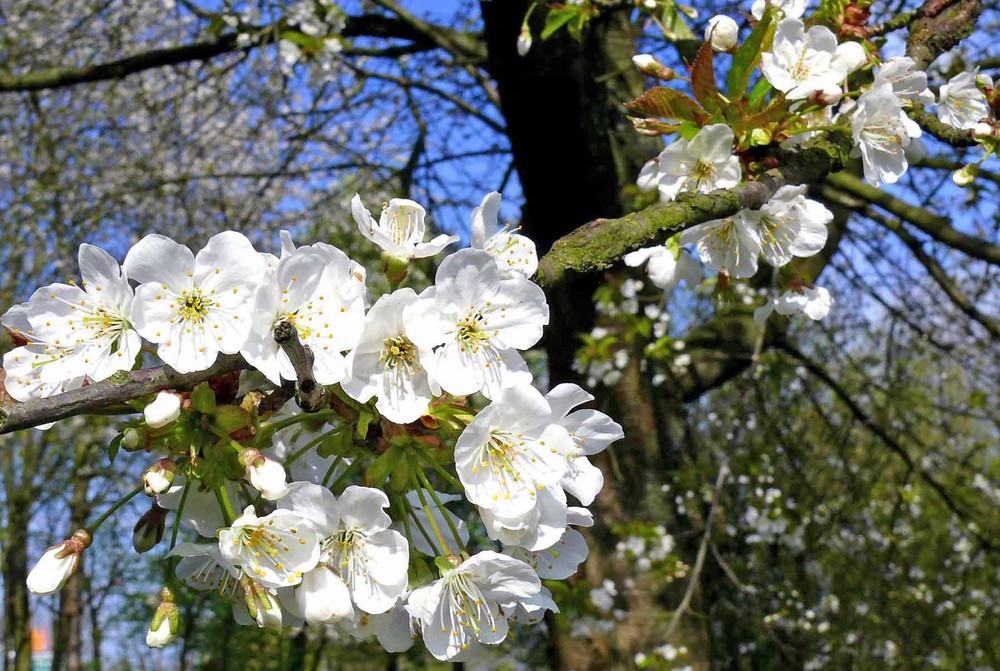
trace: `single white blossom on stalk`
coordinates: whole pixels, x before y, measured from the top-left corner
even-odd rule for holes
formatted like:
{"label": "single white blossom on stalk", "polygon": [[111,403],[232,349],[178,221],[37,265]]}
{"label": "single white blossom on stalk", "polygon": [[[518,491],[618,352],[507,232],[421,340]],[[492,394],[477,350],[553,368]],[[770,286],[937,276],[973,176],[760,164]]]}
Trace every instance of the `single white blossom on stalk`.
{"label": "single white blossom on stalk", "polygon": [[295,585],[301,582],[303,574],[313,569],[319,560],[320,552],[319,538],[302,517],[294,512],[284,509],[279,509],[263,517],[257,517],[252,506],[247,506],[242,515],[233,522],[231,526],[219,531],[219,546],[223,557],[235,567],[239,567],[255,581],[267,587],[277,588]]}
{"label": "single white blossom on stalk", "polygon": [[874,187],[886,183],[894,183],[909,169],[905,151],[912,139],[921,136],[921,128],[906,115],[899,100],[886,83],[861,95],[851,118],[851,124],[854,142],[862,158],[865,177]]}
{"label": "single white blossom on stalk", "polygon": [[484,551],[473,556],[455,568],[445,572],[439,580],[417,589],[409,596],[406,609],[421,625],[424,642],[429,652],[439,660],[453,660],[473,643],[498,644],[506,638],[508,631],[507,619],[519,602],[530,599],[540,592],[541,584],[537,575],[525,562],[491,551]]}
{"label": "single white blossom on stalk", "polygon": [[817,92],[823,96],[839,98],[841,84],[848,75],[861,67],[868,60],[864,48],[860,43],[850,41],[838,45],[836,37],[827,27],[813,26],[806,32],[803,22],[796,18],[788,18],[779,22],[774,35],[771,52],[763,52],[761,67],[763,74],[775,89],[784,92],[788,100],[797,100],[807,98]]}
{"label": "single white blossom on stalk", "polygon": [[832,213],[820,203],[805,197],[806,187],[786,185],[778,189],[768,202],[758,210],[746,211],[746,217],[756,228],[756,233],[761,245],[761,255],[772,267],[779,267],[788,263],[794,257],[807,257],[818,253],[826,243],[828,231],[827,226],[833,218]]}
{"label": "single white blossom on stalk", "polygon": [[403,317],[404,310],[419,300],[417,295],[411,288],[403,288],[379,298],[364,318],[359,342],[348,357],[348,377],[341,383],[345,393],[356,400],[366,402],[376,395],[376,407],[385,418],[394,423],[404,424],[416,421],[423,415],[438,388],[434,380],[428,375],[427,366],[435,358],[431,348],[415,344],[410,334],[412,327]]}
{"label": "single white blossom on stalk", "polygon": [[429,349],[441,346],[430,361],[425,363],[431,376],[448,393],[465,395],[480,391],[489,398],[495,398],[504,387],[530,382],[531,375],[518,351],[532,347],[540,338],[550,315],[545,297],[540,287],[529,281],[520,279],[501,280],[492,256],[479,250],[463,249],[447,257],[437,269],[435,286],[425,291],[417,302],[405,308],[403,318],[408,336],[418,348]]}
{"label": "single white blossom on stalk", "polygon": [[157,352],[161,359],[180,373],[203,370],[211,366],[219,353],[234,354],[244,345],[252,325],[252,309],[255,292],[264,274],[265,264],[248,239],[233,230],[214,235],[196,257],[187,247],[161,235],[147,235],[127,253],[123,266],[128,277],[140,283],[133,305],[133,324],[143,337],[158,345]]}
{"label": "single white blossom on stalk", "polygon": [[[332,599],[342,591],[337,581],[346,585],[354,605],[366,613],[378,614],[390,610],[406,589],[409,554],[406,538],[390,528],[391,520],[384,510],[389,504],[387,496],[381,490],[357,486],[349,486],[337,500],[328,489],[309,483],[293,483],[288,494],[278,504],[280,509],[293,511],[304,518],[320,537],[322,550],[319,565],[320,576],[312,576],[295,590],[296,601],[304,614],[321,611],[325,606],[314,602]],[[338,617],[349,616],[345,609],[334,614]]]}
{"label": "single white blossom on stalk", "polygon": [[918,102],[924,105],[930,105],[934,103],[934,95],[927,86],[927,76],[925,72],[916,68],[916,64],[911,57],[893,57],[884,61],[876,71],[874,77],[874,87],[878,87],[884,82],[888,82],[892,88],[893,93],[904,103],[911,102]]}
{"label": "single white blossom on stalk", "polygon": [[758,260],[761,250],[761,242],[757,234],[756,226],[748,216],[749,210],[741,210],[735,214],[726,218],[707,222],[695,226],[682,232],[680,236],[681,245],[696,244],[701,262],[710,268],[720,271],[725,271],[735,278],[746,278],[754,275],[758,267]]}
{"label": "single white blossom on stalk", "polygon": [[[480,206],[473,209],[471,231],[471,247],[485,251],[495,258],[501,279],[510,279],[515,278],[528,279],[534,274],[538,264],[536,249],[533,241],[526,237],[506,230],[496,231],[498,224],[498,214],[502,195],[497,192],[491,192],[484,197]],[[486,237],[487,233],[493,233],[490,237]]]}
{"label": "single white blossom on stalk", "polygon": [[[410,525],[412,536],[410,540],[414,550],[433,557],[446,555],[449,550],[453,552],[465,547],[469,540],[469,533],[466,523],[457,515],[446,508],[437,506],[436,502],[425,493],[429,515],[416,491],[411,491],[405,496],[412,509],[413,524]],[[440,540],[431,532],[430,517],[432,517],[451,548],[443,548]],[[458,495],[435,492],[438,499],[444,504],[462,500],[462,496]],[[452,525],[458,533],[458,538],[453,538]],[[419,529],[422,529],[431,535],[427,539]]]}
{"label": "single white blossom on stalk", "polygon": [[60,542],[46,550],[29,573],[26,580],[27,587],[32,593],[42,595],[54,593],[63,587],[76,570],[84,550],[91,545],[92,537],[87,531],[79,529],[68,539]]}
{"label": "single white blossom on stalk", "polygon": [[314,358],[313,372],[317,382],[324,385],[339,383],[346,374],[346,361],[342,352],[354,348],[360,336],[364,307],[364,278],[355,272],[355,264],[340,250],[330,245],[318,244],[311,247],[301,247],[283,256],[257,289],[253,311],[253,326],[246,341],[240,350],[247,362],[263,373],[272,383],[280,385],[281,379],[294,380],[296,376],[290,360],[273,337],[274,327],[283,321],[295,325],[300,342],[310,348]]}
{"label": "single white blossom on stalk", "polygon": [[179,394],[167,391],[160,391],[152,402],[145,406],[143,410],[144,419],[148,427],[155,429],[161,428],[177,420],[181,412],[182,399]]}
{"label": "single white blossom on stalk", "polygon": [[605,450],[610,444],[623,438],[624,432],[621,426],[604,413],[591,409],[573,410],[578,406],[594,400],[594,397],[576,384],[562,383],[551,389],[545,397],[551,408],[555,422],[566,429],[578,450],[577,455],[568,462],[567,470],[561,481],[561,486],[585,505],[590,505],[603,486],[603,475],[599,469],[592,465],[587,457]]}
{"label": "single white blossom on stalk", "polygon": [[803,314],[813,320],[820,320],[827,316],[834,302],[833,298],[826,288],[815,286],[800,285],[784,292],[755,310],[754,317],[756,323],[763,324],[773,311],[783,315]]}
{"label": "single white blossom on stalk", "polygon": [[257,449],[247,448],[240,453],[240,462],[245,466],[247,478],[253,487],[259,491],[264,499],[272,501],[278,500],[288,492],[286,472],[281,463],[263,456]]}
{"label": "single white blossom on stalk", "polygon": [[32,335],[45,342],[55,343],[61,348],[69,349],[70,353],[59,359],[60,366],[42,366],[42,379],[49,375],[54,380],[85,375],[95,381],[103,380],[118,370],[131,370],[141,347],[141,338],[131,325],[133,291],[117,262],[105,251],[88,244],[81,244],[79,251],[79,263],[82,279],[81,286],[57,283],[42,287],[33,293],[28,303],[28,318],[32,328]]}
{"label": "single white blossom on stalk", "polygon": [[[589,552],[586,540],[580,532],[567,526],[557,542],[543,550],[533,551],[520,546],[505,546],[504,553],[529,564],[538,574],[540,578],[562,580],[574,574],[579,566],[586,558]],[[571,507],[567,510],[566,525],[589,527],[593,525],[593,518],[590,512],[584,508]]]}
{"label": "single white blossom on stalk", "polygon": [[[72,350],[55,343],[46,342],[35,336],[28,318],[28,302],[12,306],[3,316],[0,323],[16,337],[28,343],[14,348],[3,355],[3,367],[6,374],[3,385],[11,397],[22,402],[35,398],[43,398],[81,387],[87,378],[81,374],[73,374],[70,367],[63,362],[72,354]],[[67,375],[56,375],[54,370],[43,376],[46,368],[57,368]]]}
{"label": "single white blossom on stalk", "polygon": [[775,7],[783,13],[784,18],[791,19],[796,19],[801,18],[805,11],[807,4],[807,0],[754,0],[751,9],[751,14],[758,20],[762,19],[766,8],[769,5]]}
{"label": "single white blossom on stalk", "polygon": [[940,88],[937,116],[940,121],[951,126],[962,129],[973,129],[982,119],[990,117],[990,108],[985,96],[977,84],[977,79],[982,78],[989,88],[993,86],[990,78],[975,71],[961,72]]}
{"label": "single white blossom on stalk", "polygon": [[392,199],[384,206],[377,224],[362,203],[359,195],[355,194],[351,202],[352,214],[362,234],[390,255],[402,259],[431,257],[439,253],[447,246],[459,240],[459,236],[440,235],[428,242],[424,242],[426,213],[423,207],[414,201],[405,199]]}
{"label": "single white blossom on stalk", "polygon": [[557,424],[548,401],[529,384],[505,389],[475,417],[458,438],[455,448],[456,471],[470,502],[499,516],[511,518],[525,514],[536,507],[539,491],[547,487],[556,487],[566,471],[567,460],[577,456],[578,449],[566,429]]}
{"label": "single white blossom on stalk", "polygon": [[713,124],[702,128],[691,140],[677,139],[661,152],[658,159],[658,187],[661,201],[672,201],[680,192],[691,191],[707,193],[716,189],[735,187],[743,177],[738,157],[733,154],[734,133],[726,124]]}
{"label": "single white blossom on stalk", "polygon": [[719,52],[726,52],[735,48],[738,43],[738,36],[739,28],[737,22],[730,17],[723,15],[717,15],[709,19],[705,34],[705,41],[710,43],[714,51]]}
{"label": "single white blossom on stalk", "polygon": [[701,278],[701,267],[686,251],[680,248],[672,249],[666,245],[659,245],[640,249],[624,255],[623,260],[628,267],[639,267],[647,263],[646,270],[652,284],[668,293],[672,291],[681,280],[690,288],[696,287]]}

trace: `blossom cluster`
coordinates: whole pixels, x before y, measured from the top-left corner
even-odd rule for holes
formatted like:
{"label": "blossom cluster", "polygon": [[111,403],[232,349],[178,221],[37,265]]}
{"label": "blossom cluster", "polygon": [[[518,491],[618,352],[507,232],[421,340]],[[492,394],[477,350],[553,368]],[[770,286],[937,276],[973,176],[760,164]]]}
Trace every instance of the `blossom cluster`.
{"label": "blossom cluster", "polygon": [[[636,180],[641,190],[658,192],[660,201],[669,202],[686,192],[704,193],[734,187],[781,163],[780,151],[814,142],[835,129],[853,140],[853,154],[861,158],[865,177],[875,186],[896,183],[925,152],[920,140],[921,129],[909,116],[912,109],[935,105],[939,122],[967,132],[986,149],[982,159],[955,172],[954,181],[961,186],[972,182],[982,161],[999,147],[1000,128],[994,115],[999,98],[989,77],[974,71],[962,72],[940,87],[937,97],[928,87],[928,75],[908,56],[881,59],[873,44],[857,38],[866,34],[864,25],[825,25],[822,17],[805,18],[806,3],[796,0],[760,0],[752,3],[751,37],[740,45],[738,23],[728,16],[715,16],[706,23],[704,49],[691,69],[693,99],[675,89],[658,87],[630,105],[638,131],[655,135],[681,135],[644,166]],[[627,266],[647,265],[651,283],[669,292],[682,280],[691,287],[700,273],[683,248],[694,245],[702,263],[727,278],[750,278],[757,273],[760,258],[775,269],[822,250],[832,215],[823,205],[807,197],[805,186],[782,186],[760,209],[750,209],[685,230],[668,245],[642,249],[625,256]],[[774,312],[786,315],[798,312],[817,320],[828,314],[834,298],[824,289],[792,277],[785,292],[774,297],[757,311],[758,322]],[[734,54],[725,97],[717,91],[711,52]],[[665,82],[675,79],[675,73],[645,53],[632,59],[642,73]],[[750,86],[752,69],[759,69],[759,78],[750,92],[734,88],[740,82]],[[670,124],[642,115],[664,116]]]}
{"label": "blossom cluster", "polygon": [[[557,607],[543,581],[567,579],[588,555],[586,539],[577,529],[594,523],[588,508],[603,486],[603,474],[588,458],[624,436],[621,427],[601,411],[580,408],[594,398],[574,383],[539,391],[521,353],[538,343],[549,316],[545,295],[530,279],[538,263],[533,242],[511,230],[497,230],[500,195],[492,192],[472,214],[472,246],[449,254],[439,265],[432,285],[420,291],[405,285],[409,260],[436,255],[459,238],[443,234],[426,243],[426,210],[413,200],[392,199],[376,220],[356,195],[350,206],[360,234],[380,248],[390,291],[371,301],[365,268],[328,243],[298,246],[283,232],[278,255],[260,252],[239,232],[217,233],[197,253],[163,235],[148,235],[131,247],[120,266],[109,253],[86,244],[79,251],[81,283],[45,285],[2,317],[19,345],[3,356],[8,393],[23,402],[133,372],[153,355],[178,373],[210,378],[190,389],[168,389],[130,402],[143,417],[127,422],[114,447],[155,457],[135,491],[153,499],[135,526],[133,543],[137,552],[151,551],[164,537],[167,517],[174,515],[169,552],[175,579],[165,586],[146,639],[158,648],[173,639],[178,630],[177,589],[213,590],[231,605],[236,622],[268,628],[334,623],[353,636],[375,635],[386,650],[403,651],[420,637],[431,654],[441,660],[465,660],[479,645],[503,642],[511,622],[532,624]],[[97,528],[86,528],[46,551],[29,577],[29,588],[40,595],[57,591],[71,575]],[[326,402],[316,409],[289,397],[307,381],[326,390]],[[298,348],[279,341],[277,331],[292,326]]]}

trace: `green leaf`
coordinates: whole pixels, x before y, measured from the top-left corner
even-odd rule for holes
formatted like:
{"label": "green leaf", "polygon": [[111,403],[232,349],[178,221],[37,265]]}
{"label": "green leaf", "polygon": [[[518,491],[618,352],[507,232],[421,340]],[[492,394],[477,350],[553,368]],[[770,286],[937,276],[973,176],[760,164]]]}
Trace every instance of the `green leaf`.
{"label": "green leaf", "polygon": [[765,44],[769,43],[773,37],[774,29],[773,17],[776,10],[772,7],[768,7],[764,15],[754,28],[748,37],[739,47],[734,55],[732,65],[727,76],[727,95],[732,99],[742,96],[746,91],[751,74],[759,61]]}
{"label": "green leaf", "polygon": [[113,438],[110,443],[107,450],[109,461],[113,463],[120,449],[124,434],[120,433]]}
{"label": "green leaf", "polygon": [[365,472],[365,481],[368,486],[373,487],[378,487],[383,483],[396,466],[402,455],[402,448],[398,446],[392,446],[369,465]]}
{"label": "green leaf", "polygon": [[707,115],[697,102],[681,92],[667,87],[654,87],[635,100],[624,104],[626,108],[635,115],[647,117],[658,117],[701,124],[707,119]]}
{"label": "green leaf", "polygon": [[541,33],[541,40],[547,39],[563,26],[580,14],[578,10],[570,8],[564,8],[560,9],[552,9],[546,17],[545,24]]}
{"label": "green leaf", "polygon": [[442,575],[451,570],[455,568],[455,565],[450,562],[447,558],[443,557],[436,557],[434,562],[439,571]]}
{"label": "green leaf", "polygon": [[767,79],[762,77],[756,84],[751,92],[748,102],[750,109],[758,109],[767,95],[772,89],[770,83]]}
{"label": "green leaf", "polygon": [[694,63],[690,67],[692,91],[696,100],[709,112],[717,112],[721,110],[722,99],[717,87],[714,68],[714,52],[709,41],[702,44]]}
{"label": "green leaf", "polygon": [[232,405],[224,405],[218,407],[215,412],[215,421],[226,433],[230,433],[250,425],[250,416],[243,408]]}
{"label": "green leaf", "polygon": [[367,407],[360,407],[356,425],[356,435],[362,440],[366,438],[370,424],[374,418],[373,412]]}
{"label": "green leaf", "polygon": [[694,138],[700,130],[701,126],[687,121],[681,122],[679,133],[682,138],[689,141]]}
{"label": "green leaf", "polygon": [[210,387],[207,382],[202,382],[193,389],[190,396],[192,407],[198,412],[205,414],[214,414],[216,409],[216,401],[215,394]]}
{"label": "green leaf", "polygon": [[324,458],[345,455],[349,449],[353,444],[352,432],[346,428],[331,433],[328,439],[322,442],[317,449],[317,453]]}

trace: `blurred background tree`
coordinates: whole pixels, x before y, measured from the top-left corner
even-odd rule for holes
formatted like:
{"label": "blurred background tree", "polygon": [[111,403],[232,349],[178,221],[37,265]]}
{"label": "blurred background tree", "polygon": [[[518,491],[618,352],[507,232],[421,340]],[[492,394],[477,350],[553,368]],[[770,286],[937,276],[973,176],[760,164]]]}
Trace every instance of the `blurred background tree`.
{"label": "blurred background tree", "polygon": [[[481,668],[620,669],[1000,669],[998,570],[1000,479],[996,393],[1000,355],[998,165],[992,158],[969,189],[954,188],[949,176],[972,156],[967,145],[928,137],[928,153],[895,188],[872,189],[854,165],[809,189],[836,214],[824,253],[793,264],[793,275],[829,286],[838,303],[822,324],[776,319],[763,331],[750,316],[771,275],[733,285],[719,301],[711,284],[665,296],[624,266],[567,278],[548,290],[553,320],[538,364],[558,379],[579,379],[626,428],[626,438],[600,460],[607,484],[596,504],[590,559],[556,595],[564,613],[549,620],[547,634],[523,633],[504,644]],[[595,219],[621,216],[651,204],[634,186],[640,167],[662,149],[660,140],[636,134],[622,107],[649,84],[630,62],[634,53],[651,52],[680,72],[695,53],[707,17],[724,12],[746,25],[749,7],[709,1],[684,9],[670,0],[537,3],[528,0],[284,2],[2,0],[0,7],[0,258],[3,306],[25,300],[35,286],[69,276],[79,242],[99,243],[119,255],[147,231],[196,244],[221,229],[241,229],[262,248],[275,248],[277,230],[333,242],[360,259],[367,253],[349,220],[349,196],[412,198],[426,205],[437,227],[466,235],[470,210],[488,190],[504,192],[503,219],[517,222],[544,253],[556,239]],[[186,636],[164,652],[148,652],[141,638],[155,603],[158,566],[129,548],[132,515],[120,515],[120,539],[103,536],[84,567],[58,598],[29,598],[23,582],[32,557],[135,482],[145,465],[122,455],[109,467],[105,450],[113,423],[73,420],[48,431],[1,436],[4,671],[30,670],[30,627],[51,623],[55,669],[439,669],[420,651],[392,657],[332,629],[261,635],[197,600],[183,605]],[[1000,69],[995,2],[950,1],[972,36],[914,31],[909,50],[923,59],[935,87],[965,68]],[[906,26],[925,17],[910,0],[872,5],[869,26],[895,20],[885,51],[902,54]],[[523,57],[517,43],[526,19],[534,43]],[[543,40],[560,7],[569,22]],[[822,6],[840,12],[867,6],[837,1]]]}

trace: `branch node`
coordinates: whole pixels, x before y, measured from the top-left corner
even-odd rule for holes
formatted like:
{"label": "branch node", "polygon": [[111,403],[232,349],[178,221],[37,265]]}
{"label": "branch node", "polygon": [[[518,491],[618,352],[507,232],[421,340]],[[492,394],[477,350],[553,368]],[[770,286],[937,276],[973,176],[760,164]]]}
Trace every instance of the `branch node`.
{"label": "branch node", "polygon": [[296,402],[303,411],[312,413],[328,406],[328,400],[326,387],[317,383],[313,374],[313,368],[314,356],[310,349],[300,341],[296,327],[290,321],[282,321],[273,328],[273,337],[289,359],[297,377],[296,388]]}

